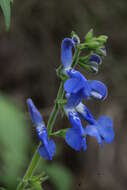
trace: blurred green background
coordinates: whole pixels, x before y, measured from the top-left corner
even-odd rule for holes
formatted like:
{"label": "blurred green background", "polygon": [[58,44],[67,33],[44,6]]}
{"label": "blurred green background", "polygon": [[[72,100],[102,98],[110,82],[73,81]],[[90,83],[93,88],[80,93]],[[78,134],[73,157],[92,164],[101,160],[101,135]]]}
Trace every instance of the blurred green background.
{"label": "blurred green background", "polygon": [[[64,37],[69,36],[73,29],[83,40],[86,33],[93,27],[95,35],[104,34],[109,36],[107,47],[107,57],[105,58],[97,76],[86,72],[83,72],[88,79],[98,79],[103,81],[108,87],[109,94],[107,99],[103,102],[98,102],[94,101],[86,103],[97,117],[101,114],[106,114],[113,118],[115,130],[115,141],[110,145],[106,145],[101,150],[94,139],[88,139],[88,150],[84,153],[77,153],[67,146],[63,140],[59,139],[55,139],[57,144],[57,154],[52,162],[47,162],[41,161],[38,167],[37,174],[44,169],[51,177],[44,185],[44,190],[109,190],[127,190],[127,129],[126,125],[127,119],[127,34],[127,0],[112,0],[108,1],[104,0],[68,0],[59,1],[57,0],[48,0],[44,1],[40,0],[14,0],[12,7],[12,11],[11,26],[9,32],[5,32],[5,24],[1,10],[0,15],[0,107],[0,185],[5,187],[10,190],[15,189],[16,185],[23,175],[30,160],[35,148],[38,143],[35,132],[31,125],[27,111],[26,102],[26,98],[31,97],[47,121],[50,112],[60,83],[56,76],[55,69],[60,65],[60,49],[61,41]],[[56,124],[56,128],[70,127],[69,123],[64,117],[64,123],[59,116]]]}

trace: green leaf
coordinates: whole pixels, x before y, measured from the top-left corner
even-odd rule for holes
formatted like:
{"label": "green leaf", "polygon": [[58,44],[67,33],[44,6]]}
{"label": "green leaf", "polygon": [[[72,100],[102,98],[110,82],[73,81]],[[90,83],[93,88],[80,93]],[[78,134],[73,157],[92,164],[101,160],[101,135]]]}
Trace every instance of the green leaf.
{"label": "green leaf", "polygon": [[10,22],[11,12],[11,7],[10,6],[11,0],[0,0],[0,5],[4,15],[5,20],[6,30],[8,30],[10,26]]}
{"label": "green leaf", "polygon": [[14,189],[15,184],[16,182],[17,177],[19,177],[21,173],[22,167],[23,169],[27,161],[27,152],[29,137],[25,120],[21,111],[18,107],[7,98],[0,96],[0,147],[1,151],[0,160],[1,158],[3,165],[2,163],[0,174],[0,179],[6,184],[9,189]]}

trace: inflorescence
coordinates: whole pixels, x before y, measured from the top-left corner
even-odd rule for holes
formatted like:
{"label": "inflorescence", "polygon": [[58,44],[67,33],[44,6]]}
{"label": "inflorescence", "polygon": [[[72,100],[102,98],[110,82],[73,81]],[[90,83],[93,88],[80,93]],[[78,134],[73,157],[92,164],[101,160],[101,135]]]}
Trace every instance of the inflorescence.
{"label": "inflorescence", "polygon": [[[38,150],[40,155],[45,159],[52,160],[53,157],[56,151],[56,146],[54,141],[49,137],[52,136],[59,135],[63,137],[68,145],[73,149],[77,151],[81,150],[86,151],[87,147],[87,136],[95,137],[97,141],[102,148],[104,143],[111,143],[114,138],[114,132],[112,119],[106,116],[102,115],[96,120],[92,114],[84,104],[83,101],[94,99],[103,100],[107,97],[107,87],[101,81],[95,80],[89,80],[80,72],[74,68],[76,65],[73,65],[73,61],[76,51],[78,50],[81,52],[87,49],[87,55],[83,56],[78,55],[78,60],[77,65],[87,70],[96,73],[98,72],[99,67],[102,63],[102,59],[106,54],[106,50],[104,44],[108,38],[106,36],[102,35],[98,37],[93,37],[93,32],[91,29],[86,36],[84,43],[80,43],[79,37],[73,32],[71,38],[66,38],[62,41],[61,48],[61,60],[62,64],[57,70],[57,74],[62,81],[65,94],[60,100],[58,98],[56,101],[64,112],[68,119],[71,124],[70,128],[57,131],[53,133],[48,133],[47,129],[45,125],[42,117],[40,113],[35,106],[31,99],[28,99],[27,102],[32,122],[35,126],[37,134],[41,144]],[[87,124],[84,128],[82,123],[82,120],[86,120]]]}

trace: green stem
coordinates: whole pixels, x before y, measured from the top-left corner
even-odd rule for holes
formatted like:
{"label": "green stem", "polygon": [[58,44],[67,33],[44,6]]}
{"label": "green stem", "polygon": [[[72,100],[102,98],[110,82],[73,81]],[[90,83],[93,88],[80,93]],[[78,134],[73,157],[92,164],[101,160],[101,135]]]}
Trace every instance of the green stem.
{"label": "green stem", "polygon": [[[25,185],[25,181],[27,181],[32,175],[36,168],[39,161],[40,157],[38,153],[38,147],[41,145],[39,145],[36,150],[31,161],[25,174],[22,180],[17,187],[17,190],[23,190],[23,189]],[[59,107],[56,101],[55,100],[55,104],[49,118],[47,126],[48,135],[50,136],[51,133],[57,116],[59,111]],[[80,53],[80,49],[78,48],[77,48],[73,58],[72,67],[74,68],[78,62],[79,57]],[[63,82],[61,82],[58,92],[56,99],[60,99],[63,98],[64,94],[64,91]]]}
{"label": "green stem", "polygon": [[76,51],[73,58],[72,67],[73,68],[77,65],[79,58],[80,53],[81,51],[79,47],[77,47]]}
{"label": "green stem", "polygon": [[22,180],[17,187],[17,189],[15,190],[23,190],[23,189],[25,185],[25,181],[26,183],[27,179],[29,179],[32,175],[37,166],[37,165],[39,162],[40,157],[38,153],[38,148],[40,145],[40,143],[36,150],[33,156],[28,168]]}
{"label": "green stem", "polygon": [[[49,118],[47,126],[48,135],[50,136],[50,134],[52,131],[52,129],[54,125],[55,121],[59,111],[59,108],[57,102],[55,102],[55,104]],[[57,95],[56,100],[59,99],[63,98],[64,94],[63,82],[61,82]]]}

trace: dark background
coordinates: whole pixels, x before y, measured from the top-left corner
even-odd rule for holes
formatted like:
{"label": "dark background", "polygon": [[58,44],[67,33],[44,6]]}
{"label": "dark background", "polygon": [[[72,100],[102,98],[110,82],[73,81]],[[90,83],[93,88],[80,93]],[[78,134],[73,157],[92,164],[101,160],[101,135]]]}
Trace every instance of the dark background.
{"label": "dark background", "polygon": [[[103,81],[108,87],[108,98],[103,102],[96,102],[94,101],[86,103],[97,117],[101,114],[106,114],[113,118],[114,122],[115,136],[114,142],[110,145],[106,145],[101,150],[94,139],[88,139],[88,149],[86,153],[77,153],[68,147],[64,142],[59,139],[55,140],[60,142],[62,150],[55,160],[69,169],[73,176],[73,180],[71,189],[76,190],[93,190],[97,189],[106,190],[127,190],[127,129],[126,125],[127,119],[127,48],[127,0],[112,0],[108,1],[104,0],[65,0],[61,1],[55,0],[48,0],[44,1],[40,0],[14,0],[12,7],[12,18],[11,27],[8,33],[5,32],[4,20],[1,11],[0,22],[0,90],[1,94],[6,95],[21,108],[23,112],[27,112],[26,103],[26,98],[31,97],[37,106],[41,111],[46,121],[54,102],[60,82],[56,75],[55,70],[60,64],[60,50],[61,40],[65,37],[69,37],[72,30],[76,31],[82,41],[86,33],[93,27],[95,35],[104,34],[109,37],[107,45],[107,57],[105,58],[97,76],[84,72],[85,76],[89,79],[98,79]],[[69,122],[62,122],[60,117],[57,122],[57,126],[62,127],[69,127]],[[49,185],[45,185],[45,189],[53,189],[52,185],[48,181]],[[26,162],[20,174],[22,176],[25,170],[27,162]],[[29,159],[33,152],[29,147],[28,155]],[[32,132],[31,138],[35,143],[36,137]],[[3,182],[2,184],[6,186]]]}

